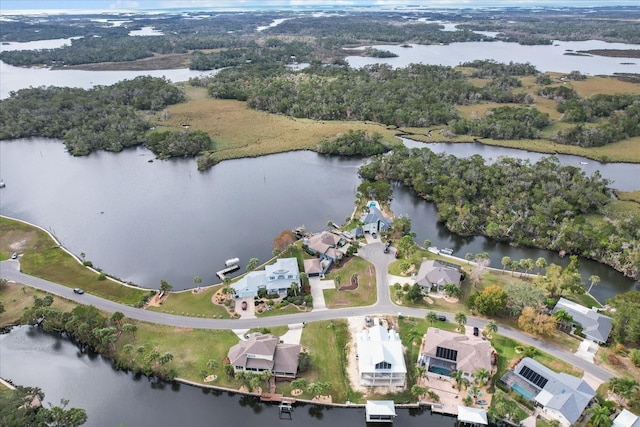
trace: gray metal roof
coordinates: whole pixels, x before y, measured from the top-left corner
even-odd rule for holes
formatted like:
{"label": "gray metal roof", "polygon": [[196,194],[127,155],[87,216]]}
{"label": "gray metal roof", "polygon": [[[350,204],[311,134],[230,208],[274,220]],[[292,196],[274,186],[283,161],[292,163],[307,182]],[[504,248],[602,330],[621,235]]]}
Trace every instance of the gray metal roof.
{"label": "gray metal roof", "polygon": [[[539,391],[535,398],[535,400],[545,407],[556,410],[562,413],[567,420],[572,424],[577,420],[595,395],[595,391],[582,379],[565,373],[557,373],[543,365],[533,359],[527,357],[522,359],[514,369],[514,373],[523,381],[525,381]],[[548,380],[542,389],[541,389],[519,374],[520,369],[525,366]]]}
{"label": "gray metal roof", "polygon": [[586,337],[594,341],[601,342],[606,342],[612,329],[612,323],[613,319],[599,313],[593,309],[588,308],[564,298],[560,298],[553,310],[554,313],[563,308],[573,318],[574,322],[580,324]]}

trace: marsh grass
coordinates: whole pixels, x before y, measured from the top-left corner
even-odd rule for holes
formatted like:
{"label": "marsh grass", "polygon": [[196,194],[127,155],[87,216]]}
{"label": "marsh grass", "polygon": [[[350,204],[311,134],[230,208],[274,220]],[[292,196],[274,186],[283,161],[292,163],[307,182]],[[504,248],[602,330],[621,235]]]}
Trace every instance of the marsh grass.
{"label": "marsh grass", "polygon": [[168,120],[160,121],[160,114],[154,116],[156,126],[160,129],[183,130],[183,125],[188,125],[190,130],[201,130],[207,132],[216,143],[212,149],[215,153],[215,159],[219,161],[236,158],[252,157],[297,150],[313,150],[322,139],[335,137],[338,133],[345,133],[350,129],[381,133],[388,144],[397,144],[401,143],[394,137],[395,132],[382,125],[369,122],[327,121],[317,121],[306,119],[298,119],[249,109],[243,101],[211,99],[206,94],[206,88],[187,88],[188,101],[168,108]]}

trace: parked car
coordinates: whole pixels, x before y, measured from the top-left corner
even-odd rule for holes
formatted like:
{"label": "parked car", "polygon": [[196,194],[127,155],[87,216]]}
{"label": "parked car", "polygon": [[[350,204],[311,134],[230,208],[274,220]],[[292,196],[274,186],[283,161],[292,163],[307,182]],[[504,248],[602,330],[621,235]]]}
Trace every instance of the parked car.
{"label": "parked car", "polygon": [[366,315],[365,318],[365,325],[368,327],[372,325],[372,321],[370,316],[368,315]]}
{"label": "parked car", "polygon": [[372,232],[371,235],[372,238],[375,239],[377,238],[377,234],[374,232]]}
{"label": "parked car", "polygon": [[478,327],[474,327],[473,330],[473,335],[475,336],[479,336],[479,329]]}
{"label": "parked car", "polygon": [[17,252],[14,252],[11,257],[11,259],[15,260],[16,258],[17,260],[18,256]]}
{"label": "parked car", "polygon": [[438,320],[441,321],[445,321],[447,320],[445,315],[438,315]]}
{"label": "parked car", "polygon": [[247,301],[242,301],[241,307],[243,311],[246,311],[247,309]]}
{"label": "parked car", "polygon": [[80,288],[74,288],[73,291],[75,294],[84,294],[84,290],[83,290]]}

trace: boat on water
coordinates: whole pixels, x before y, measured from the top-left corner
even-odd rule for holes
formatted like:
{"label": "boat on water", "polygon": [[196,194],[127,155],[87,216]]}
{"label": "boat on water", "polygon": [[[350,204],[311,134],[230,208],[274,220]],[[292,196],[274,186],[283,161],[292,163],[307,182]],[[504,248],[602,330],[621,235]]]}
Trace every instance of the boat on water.
{"label": "boat on water", "polygon": [[589,163],[587,162],[581,161],[580,164],[582,165],[586,165]]}
{"label": "boat on water", "polygon": [[4,188],[5,187],[5,183],[4,181],[0,179],[0,188]]}
{"label": "boat on water", "polygon": [[238,259],[240,258],[234,257],[236,258],[232,258],[225,261],[225,265],[226,267],[230,267],[238,264],[240,260]]}
{"label": "boat on water", "polygon": [[440,250],[440,254],[448,255],[452,255],[453,251],[454,250],[449,248],[445,248]]}

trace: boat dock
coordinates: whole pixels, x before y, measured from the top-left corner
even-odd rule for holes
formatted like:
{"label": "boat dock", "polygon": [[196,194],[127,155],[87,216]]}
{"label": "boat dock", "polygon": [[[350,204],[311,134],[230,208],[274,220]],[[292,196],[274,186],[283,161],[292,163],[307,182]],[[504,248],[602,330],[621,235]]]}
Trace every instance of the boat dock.
{"label": "boat dock", "polygon": [[237,265],[232,265],[216,272],[216,276],[221,280],[224,280],[226,274],[233,272],[241,268]]}

